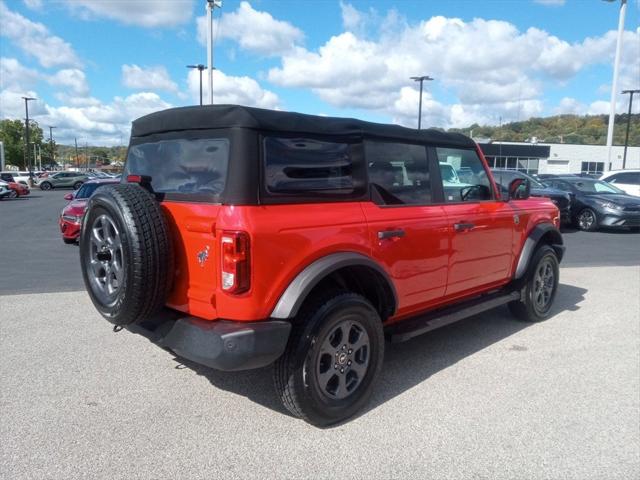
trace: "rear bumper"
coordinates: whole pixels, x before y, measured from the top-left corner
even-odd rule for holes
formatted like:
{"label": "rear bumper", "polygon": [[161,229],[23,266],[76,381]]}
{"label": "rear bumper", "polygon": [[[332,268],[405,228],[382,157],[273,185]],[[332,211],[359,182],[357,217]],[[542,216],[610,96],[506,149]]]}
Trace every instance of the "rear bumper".
{"label": "rear bumper", "polygon": [[181,317],[172,312],[165,311],[161,318],[144,324],[127,326],[129,331],[143,335],[155,344],[169,349],[177,355],[194,362],[212,368],[225,371],[245,370],[263,367],[272,363],[284,352],[292,325],[286,321],[243,322],[222,320],[212,321],[203,320],[195,317]]}

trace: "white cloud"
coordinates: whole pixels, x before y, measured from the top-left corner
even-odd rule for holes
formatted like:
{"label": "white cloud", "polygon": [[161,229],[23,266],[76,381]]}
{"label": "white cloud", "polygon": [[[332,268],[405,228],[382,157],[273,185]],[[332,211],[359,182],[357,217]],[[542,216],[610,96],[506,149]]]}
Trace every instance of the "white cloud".
{"label": "white cloud", "polygon": [[[280,104],[280,100],[276,94],[268,90],[263,89],[256,80],[246,76],[239,77],[235,76],[229,76],[218,70],[213,70],[213,80],[214,104],[237,104],[249,106],[273,109],[279,108]],[[187,79],[189,92],[194,104],[199,102],[199,71],[190,69]],[[206,70],[203,74],[203,99],[206,104],[207,101],[207,81]]]}
{"label": "white cloud", "polygon": [[[513,121],[544,112],[543,98],[545,85],[566,82],[588,66],[610,62],[615,48],[615,32],[608,32],[600,37],[588,38],[582,42],[570,43],[537,28],[530,28],[522,33],[510,22],[478,19],[467,22],[460,19],[437,16],[412,25],[392,12],[385,17],[379,17],[378,34],[363,36],[361,24],[376,16],[375,12],[362,13],[350,5],[342,3],[343,24],[353,30],[333,36],[316,50],[308,50],[299,46],[283,54],[280,66],[268,71],[268,80],[282,87],[310,89],[323,100],[337,107],[369,109],[387,115],[404,124],[415,125],[415,112],[408,117],[403,105],[417,105],[417,90],[410,80],[411,75],[429,74],[437,80],[426,85],[428,90],[436,89],[453,100],[447,105],[431,102],[424,115],[431,115],[435,125],[444,127],[468,125],[476,121],[497,123],[499,116],[505,121]],[[640,37],[639,32],[625,32],[625,44],[621,72],[621,85],[637,75],[639,67]],[[434,101],[425,95],[426,102]],[[407,99],[415,96],[415,102]]]}
{"label": "white cloud", "polygon": [[535,3],[547,6],[562,6],[565,4],[566,0],[534,0],[534,4]]}
{"label": "white cloud", "polygon": [[[242,1],[236,11],[222,14],[221,18],[215,21],[214,29],[214,36],[222,39],[226,38],[237,42],[241,48],[265,55],[278,55],[288,51],[303,40],[304,36],[303,32],[288,22],[274,19],[272,15],[266,12],[256,10],[246,1]],[[206,16],[198,17],[197,24],[198,38],[201,44],[206,45],[207,31]]]}
{"label": "white cloud", "polygon": [[188,22],[193,12],[193,0],[135,0],[113,1],[79,0],[65,0],[68,7],[82,18],[89,19],[100,17],[111,19],[129,25],[135,25],[149,28],[160,27],[173,27]]}
{"label": "white cloud", "polygon": [[48,78],[49,83],[55,86],[65,87],[64,93],[69,96],[82,97],[87,97],[89,94],[89,89],[84,72],[78,69],[63,69]]}
{"label": "white cloud", "polygon": [[168,72],[164,66],[159,66],[141,67],[137,65],[125,65],[122,65],[122,84],[128,88],[139,90],[158,90],[172,92],[174,93],[178,91],[178,87],[176,83],[172,81]]}
{"label": "white cloud", "polygon": [[[59,143],[73,144],[73,139],[77,137],[79,142],[86,142],[92,145],[114,145],[119,144],[121,140],[126,143],[129,136],[131,121],[146,114],[171,107],[169,103],[161,99],[157,94],[149,92],[141,92],[124,97],[116,97],[109,103],[104,103],[89,97],[83,99],[75,105],[71,103],[58,107],[52,106],[41,100],[30,103],[29,108],[30,116],[42,126],[51,125],[56,125],[56,138]],[[24,102],[21,97],[27,95],[38,98],[37,92],[33,91],[24,92],[5,89],[0,92],[1,118],[24,118]]]}
{"label": "white cloud", "polygon": [[35,10],[42,8],[43,4],[43,0],[23,0],[24,4],[30,9]]}
{"label": "white cloud", "polygon": [[17,13],[10,10],[4,2],[0,2],[0,17],[2,21],[2,28],[0,28],[0,35],[6,37],[18,48],[28,55],[35,57],[42,66],[46,68],[61,66],[79,66],[81,62],[70,44],[59,37],[51,34],[45,25],[32,21]]}
{"label": "white cloud", "polygon": [[13,58],[0,57],[0,89],[6,89],[19,90],[23,88],[32,88],[36,83],[40,76],[38,72],[24,66],[17,60]]}

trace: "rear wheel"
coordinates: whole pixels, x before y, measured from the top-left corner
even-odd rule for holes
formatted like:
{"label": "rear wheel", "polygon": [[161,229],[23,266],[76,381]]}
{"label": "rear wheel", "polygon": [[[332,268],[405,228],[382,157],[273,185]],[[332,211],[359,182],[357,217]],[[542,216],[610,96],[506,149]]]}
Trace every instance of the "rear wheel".
{"label": "rear wheel", "polygon": [[595,211],[589,208],[585,208],[578,214],[577,219],[577,225],[580,230],[587,231],[595,231],[598,227],[598,220]]}
{"label": "rear wheel", "polygon": [[46,181],[40,184],[40,189],[43,190],[49,190],[53,188],[51,183]]}
{"label": "rear wheel", "polygon": [[8,198],[14,199],[19,197],[18,193],[14,190],[10,190],[10,192],[8,196]]}
{"label": "rear wheel", "polygon": [[532,257],[521,299],[510,303],[509,307],[512,313],[520,320],[531,322],[543,321],[550,316],[552,305],[556,294],[559,281],[559,263],[555,251],[549,245],[542,245],[536,251]]}
{"label": "rear wheel", "polygon": [[304,306],[296,319],[286,351],[276,363],[274,371],[274,385],[285,407],[293,414],[314,425],[322,427],[331,425],[351,417],[366,404],[381,368],[384,354],[384,339],[381,320],[377,312],[369,302],[361,296],[350,292],[335,292],[314,298]]}
{"label": "rear wheel", "polygon": [[73,185],[73,189],[76,190],[77,190],[82,187],[83,183],[84,182],[79,181],[77,182]]}

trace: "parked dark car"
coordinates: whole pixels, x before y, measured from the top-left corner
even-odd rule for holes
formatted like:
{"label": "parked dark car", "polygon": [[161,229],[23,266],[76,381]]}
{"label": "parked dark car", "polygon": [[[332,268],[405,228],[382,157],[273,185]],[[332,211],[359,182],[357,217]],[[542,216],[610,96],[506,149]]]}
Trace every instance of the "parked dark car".
{"label": "parked dark car", "polygon": [[545,197],[550,199],[559,208],[562,223],[571,223],[571,199],[568,193],[554,188],[550,188],[534,178],[523,172],[513,170],[493,169],[494,179],[500,186],[503,193],[507,192],[510,182],[517,178],[522,178],[528,181],[531,189],[529,194],[534,197]]}
{"label": "parked dark car", "polygon": [[613,185],[599,180],[584,177],[566,176],[545,179],[543,183],[550,187],[567,192],[571,198],[572,221],[580,230],[593,231],[601,227],[614,228],[630,228],[636,230],[640,229],[640,198],[629,195]]}

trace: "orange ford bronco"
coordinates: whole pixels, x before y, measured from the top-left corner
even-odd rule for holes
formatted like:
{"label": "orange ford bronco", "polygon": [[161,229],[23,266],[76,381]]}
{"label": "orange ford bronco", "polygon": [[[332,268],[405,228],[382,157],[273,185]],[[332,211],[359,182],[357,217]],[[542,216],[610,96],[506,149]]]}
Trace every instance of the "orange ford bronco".
{"label": "orange ford bronco", "polygon": [[228,105],[167,109],[134,121],[122,184],[102,187],[91,199],[81,227],[80,251],[84,281],[96,309],[118,329],[125,327],[189,360],[220,370],[254,369],[274,363],[274,385],[287,410],[320,427],[347,419],[365,405],[382,367],[385,337],[394,343],[506,303],[521,320],[538,321],[549,317],[556,292],[563,249],[558,209],[546,198],[529,198],[529,185],[519,177],[511,183],[505,198],[497,188],[481,152],[472,140],[460,134]]}

